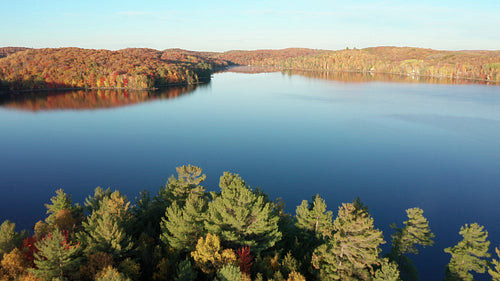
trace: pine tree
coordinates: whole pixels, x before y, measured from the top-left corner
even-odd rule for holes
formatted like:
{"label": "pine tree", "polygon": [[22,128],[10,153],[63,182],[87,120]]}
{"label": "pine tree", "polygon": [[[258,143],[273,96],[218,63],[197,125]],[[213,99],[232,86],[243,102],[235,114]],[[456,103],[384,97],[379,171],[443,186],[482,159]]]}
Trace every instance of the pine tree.
{"label": "pine tree", "polygon": [[[77,204],[74,206],[72,205],[71,196],[64,193],[63,189],[58,189],[55,196],[50,199],[51,204],[45,204],[47,211],[48,216],[45,220],[47,224],[52,225],[57,222],[62,223],[60,224],[67,223],[75,219],[82,216],[83,209]],[[65,217],[63,222],[63,212]],[[69,212],[70,214],[65,213],[64,211]],[[70,217],[73,219],[68,219]],[[73,222],[76,223],[76,220]]]}
{"label": "pine tree", "polygon": [[94,191],[94,196],[90,196],[86,198],[84,205],[84,210],[89,214],[90,214],[95,210],[99,209],[100,206],[103,199],[107,197],[109,198],[112,192],[110,188],[108,188],[105,190],[100,187],[96,187]]}
{"label": "pine tree", "polygon": [[279,217],[274,211],[270,202],[266,201],[264,196],[255,194],[238,175],[234,175],[226,171],[220,180],[221,194],[212,196],[216,197],[209,203],[208,210],[208,217],[205,223],[206,230],[211,233],[219,235],[231,248],[239,248],[243,246],[250,246],[257,253],[270,248],[276,244],[281,238],[281,233],[278,228],[278,223]]}
{"label": "pine tree", "polygon": [[174,280],[175,281],[193,281],[195,280],[197,276],[197,272],[193,269],[191,263],[189,260],[190,259],[186,259],[182,261],[178,264],[177,271],[176,275],[177,274]]}
{"label": "pine tree", "polygon": [[333,227],[334,235],[325,243],[320,246],[313,252],[312,263],[315,268],[320,270],[322,279],[339,280],[344,280],[367,279],[373,272],[373,266],[379,263],[380,244],[384,243],[382,233],[379,229],[374,229],[373,220],[367,212],[357,210],[353,203],[344,203],[339,209],[338,217],[335,219]]}
{"label": "pine tree", "polygon": [[6,219],[0,226],[0,258],[5,254],[11,252],[15,247],[20,245],[25,236],[24,231],[20,234],[15,231],[15,224]]}
{"label": "pine tree", "polygon": [[418,254],[417,245],[426,246],[432,246],[434,242],[432,239],[436,236],[431,232],[427,219],[423,215],[423,210],[419,208],[406,209],[406,211],[409,220],[404,222],[405,226],[402,228],[398,228],[394,223],[390,226],[397,231],[395,234],[391,235],[392,239],[392,247],[389,256],[391,260],[397,262],[403,280],[414,281],[418,280],[418,275],[413,263],[409,257],[405,256],[406,253]]}
{"label": "pine tree", "polygon": [[239,267],[229,264],[221,268],[217,273],[217,278],[214,280],[221,281],[241,281],[243,277],[243,276],[239,268]]}
{"label": "pine tree", "polygon": [[60,280],[66,279],[70,273],[74,272],[78,265],[79,261],[78,255],[80,251],[79,245],[72,245],[69,241],[69,234],[66,232],[64,233],[56,229],[51,232],[43,239],[35,243],[36,248],[40,251],[34,254],[36,268],[31,269],[32,273],[44,280],[50,280],[58,278]]}
{"label": "pine tree", "polygon": [[332,211],[327,211],[327,206],[324,200],[318,195],[312,198],[314,203],[310,204],[305,200],[302,201],[301,205],[298,206],[296,210],[296,221],[295,225],[300,229],[313,233],[317,236],[323,237],[331,235],[333,224],[333,215]]}
{"label": "pine tree", "polygon": [[185,251],[190,252],[195,248],[196,242],[204,233],[205,228],[204,223],[206,219],[205,215],[207,208],[207,200],[195,193],[190,193],[185,204],[182,208],[175,202],[166,209],[165,215],[161,222],[162,234],[159,236],[163,243],[179,251]]}
{"label": "pine tree", "polygon": [[103,252],[111,254],[116,258],[121,258],[126,256],[129,251],[133,248],[132,238],[128,230],[132,224],[132,215],[129,208],[130,202],[120,192],[116,191],[107,196],[103,196],[95,205],[98,209],[93,209],[92,213],[82,225],[84,229],[78,235],[79,239],[84,243],[86,253],[90,254],[98,252]]}
{"label": "pine tree", "polygon": [[398,265],[393,262],[389,261],[386,257],[384,260],[383,258],[380,268],[377,269],[374,276],[373,281],[400,281],[400,273],[398,267]]}
{"label": "pine tree", "polygon": [[500,252],[499,248],[495,248],[496,253],[499,260],[493,259],[491,263],[491,264],[493,267],[488,269],[488,273],[491,275],[492,279],[492,281],[500,281]]}
{"label": "pine tree", "polygon": [[453,280],[470,281],[474,280],[473,275],[469,272],[474,271],[478,273],[484,273],[487,267],[488,261],[484,259],[490,257],[488,250],[490,242],[487,241],[488,233],[483,227],[476,223],[469,225],[467,224],[461,228],[459,234],[463,236],[463,240],[461,241],[455,246],[447,248],[444,251],[452,256],[446,268],[445,280],[449,281]]}
{"label": "pine tree", "polygon": [[198,167],[190,165],[175,168],[177,169],[178,177],[171,176],[168,180],[165,190],[171,197],[173,201],[178,203],[182,207],[189,194],[193,193],[202,196],[206,188],[200,185],[206,178],[206,175],[202,174],[202,169]]}

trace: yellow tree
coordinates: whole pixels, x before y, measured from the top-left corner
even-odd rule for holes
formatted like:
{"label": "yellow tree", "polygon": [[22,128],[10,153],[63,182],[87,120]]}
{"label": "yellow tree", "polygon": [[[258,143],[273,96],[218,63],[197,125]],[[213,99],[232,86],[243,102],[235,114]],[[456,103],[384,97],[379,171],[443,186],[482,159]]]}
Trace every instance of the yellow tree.
{"label": "yellow tree", "polygon": [[223,249],[220,244],[221,244],[220,238],[214,234],[207,233],[206,238],[200,237],[196,246],[196,250],[191,253],[196,265],[205,273],[209,274],[221,269],[224,265],[229,264],[235,264],[236,266],[237,257],[233,250],[229,249]]}

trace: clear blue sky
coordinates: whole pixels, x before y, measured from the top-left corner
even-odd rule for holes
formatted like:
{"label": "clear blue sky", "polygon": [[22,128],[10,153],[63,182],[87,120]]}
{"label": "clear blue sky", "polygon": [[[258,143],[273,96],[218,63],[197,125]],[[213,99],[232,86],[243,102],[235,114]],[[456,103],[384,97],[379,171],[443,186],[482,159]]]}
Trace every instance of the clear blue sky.
{"label": "clear blue sky", "polygon": [[500,49],[500,0],[452,1],[390,1],[340,1],[332,0],[284,1],[280,0],[222,1],[185,1],[163,0],[159,1],[55,0],[0,0],[0,46],[49,47],[61,47],[72,46],[88,48],[120,49],[130,47],[147,47],[162,50],[168,48],[181,48],[193,50],[223,51],[237,49],[277,49],[291,47],[303,47],[321,49],[342,49],[347,46],[361,48],[375,46],[411,46],[450,50],[473,49]]}

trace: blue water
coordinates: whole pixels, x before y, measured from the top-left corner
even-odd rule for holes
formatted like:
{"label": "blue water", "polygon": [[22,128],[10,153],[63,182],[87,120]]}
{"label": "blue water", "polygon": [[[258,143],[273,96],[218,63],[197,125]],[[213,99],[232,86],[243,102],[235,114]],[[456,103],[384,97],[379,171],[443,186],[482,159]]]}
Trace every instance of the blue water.
{"label": "blue water", "polygon": [[461,238],[458,234],[460,226],[466,223],[478,222],[488,230],[492,249],[500,245],[500,86],[390,83],[386,82],[350,83],[270,73],[258,74],[222,73],[215,75],[211,82],[175,99],[160,99],[128,106],[91,110],[24,111],[5,106],[0,108],[0,189],[0,221],[8,219],[23,227],[31,227],[37,220],[45,218],[45,205],[58,187],[73,195],[74,202],[81,202],[98,186],[118,189],[133,199],[143,188],[155,193],[175,171],[176,166],[191,164],[202,167],[207,175],[205,185],[208,190],[218,190],[218,180],[224,170],[238,173],[253,187],[259,186],[273,198],[281,197],[287,205],[286,210],[292,214],[299,203],[319,193],[335,213],[342,202],[350,202],[358,196],[368,205],[377,227],[384,231],[387,251],[392,231],[388,225],[395,221],[400,227],[406,218],[405,208],[422,207],[436,237],[434,246],[422,250],[418,256],[412,256],[420,273],[421,280],[441,280],[444,276],[444,268],[450,257],[442,249],[456,244]]}

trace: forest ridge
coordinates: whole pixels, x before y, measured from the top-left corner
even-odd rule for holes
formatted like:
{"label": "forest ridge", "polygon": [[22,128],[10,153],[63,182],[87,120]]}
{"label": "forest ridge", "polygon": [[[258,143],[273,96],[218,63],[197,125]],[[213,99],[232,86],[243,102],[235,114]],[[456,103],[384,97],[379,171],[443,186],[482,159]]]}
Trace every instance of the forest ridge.
{"label": "forest ridge", "polygon": [[220,69],[233,65],[249,65],[273,67],[278,70],[308,70],[312,71],[389,73],[413,76],[423,76],[443,78],[480,80],[490,82],[500,82],[500,51],[443,51],[419,48],[401,47],[379,47],[360,49],[348,49],[335,51],[295,48],[276,50],[230,51],[221,53],[213,52],[199,52],[176,49],[158,50],[143,48],[132,48],[115,51],[74,48],[55,48],[33,49],[18,47],[0,48],[0,90],[42,89],[51,88],[97,88],[152,89],[167,85],[184,84],[195,84],[210,78],[211,74]]}

